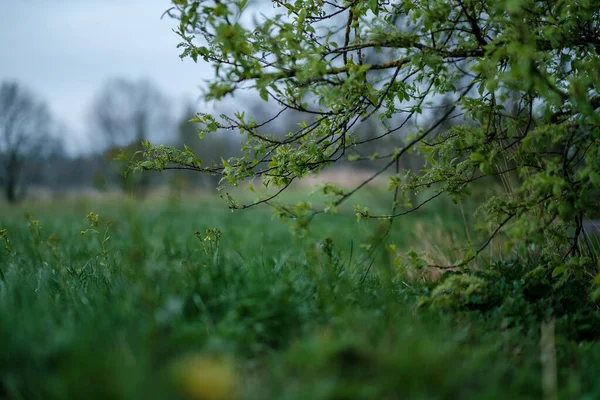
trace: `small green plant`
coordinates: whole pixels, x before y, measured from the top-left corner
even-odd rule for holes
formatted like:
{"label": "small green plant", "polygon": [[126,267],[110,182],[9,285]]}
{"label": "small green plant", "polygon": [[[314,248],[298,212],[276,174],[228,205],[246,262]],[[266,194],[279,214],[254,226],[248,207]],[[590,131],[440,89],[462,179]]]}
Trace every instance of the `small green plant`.
{"label": "small green plant", "polygon": [[39,221],[40,220],[30,219],[28,224],[32,238],[35,252],[38,259],[44,266],[44,260],[42,248],[41,232],[42,228]]}
{"label": "small green plant", "polygon": [[8,235],[8,229],[0,229],[0,240],[1,238],[4,244],[4,249],[10,254],[12,254],[12,250],[10,242]]}
{"label": "small green plant", "polygon": [[482,278],[474,275],[464,274],[450,274],[437,285],[432,291],[428,299],[422,299],[422,304],[428,303],[435,308],[460,308],[483,303],[486,301],[486,281]]}
{"label": "small green plant", "polygon": [[193,234],[199,239],[204,253],[209,256],[218,257],[218,254],[220,246],[220,240],[222,233],[218,228],[206,228],[204,236],[199,230]]}
{"label": "small green plant", "polygon": [[82,236],[83,235],[92,234],[97,238],[97,242],[101,250],[99,255],[97,255],[101,257],[101,264],[106,270],[110,270],[110,264],[106,244],[110,238],[109,233],[110,226],[108,224],[102,233],[100,230],[100,217],[98,213],[91,212],[87,215],[86,219],[89,223],[91,227],[80,232]]}

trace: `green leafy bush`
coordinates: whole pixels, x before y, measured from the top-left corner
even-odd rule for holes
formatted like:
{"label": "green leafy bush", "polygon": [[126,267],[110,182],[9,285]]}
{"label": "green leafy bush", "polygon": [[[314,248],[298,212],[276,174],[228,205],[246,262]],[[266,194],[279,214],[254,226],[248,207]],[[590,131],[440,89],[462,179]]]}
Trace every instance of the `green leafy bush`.
{"label": "green leafy bush", "polygon": [[[274,1],[274,12],[246,22],[255,9],[245,0],[206,2],[176,0],[168,13],[179,22],[181,57],[207,61],[216,69],[205,99],[220,100],[243,89],[252,89],[272,104],[275,118],[291,110],[307,116],[296,131],[266,134],[270,121],[255,121],[242,110],[232,116],[200,114],[191,121],[199,124],[200,136],[222,130],[233,130],[242,135],[242,155],[209,167],[202,166],[191,151],[147,145],[144,161],[137,163],[138,169],[161,170],[175,167],[221,175],[225,187],[261,177],[263,185],[277,188],[275,194],[244,205],[227,195],[231,209],[244,209],[264,202],[278,209],[282,216],[303,219],[324,212],[333,212],[374,178],[388,174],[391,212],[379,214],[357,204],[358,217],[391,221],[445,194],[457,201],[470,194],[476,181],[499,182],[504,190],[489,190],[488,199],[478,206],[479,226],[488,238],[474,244],[454,265],[462,266],[476,259],[493,239],[506,234],[505,254],[522,257],[536,256],[538,264],[564,280],[591,280],[597,274],[598,258],[582,229],[584,220],[595,217],[600,204],[600,95],[600,57],[598,5],[595,1],[536,2],[528,0],[482,1],[463,0],[454,5],[444,0],[350,1],[339,5],[321,1]],[[371,160],[374,175],[353,189],[344,190],[326,184],[324,192],[330,198],[325,207],[294,210],[276,202],[276,196],[298,179],[344,160]],[[424,158],[423,170],[402,170],[401,159],[413,151]],[[368,139],[356,135],[359,125],[377,118],[381,133]],[[362,150],[376,140],[387,152],[368,155]],[[416,205],[408,200],[414,193],[427,190],[430,196]]]}

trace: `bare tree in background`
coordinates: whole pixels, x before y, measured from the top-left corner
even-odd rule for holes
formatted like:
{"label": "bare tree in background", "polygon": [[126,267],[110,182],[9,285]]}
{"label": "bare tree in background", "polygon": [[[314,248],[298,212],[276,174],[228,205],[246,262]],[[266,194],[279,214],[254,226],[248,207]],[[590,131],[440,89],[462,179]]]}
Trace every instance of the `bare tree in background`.
{"label": "bare tree in background", "polygon": [[122,79],[109,80],[93,102],[91,110],[91,121],[94,132],[100,135],[100,140],[104,146],[127,146],[134,142],[140,142],[156,136],[167,128],[171,120],[169,102],[161,91],[148,80],[131,81]]}
{"label": "bare tree in background", "polygon": [[[141,150],[141,143],[147,140],[161,137],[165,139],[171,128],[171,120],[169,102],[159,89],[147,80],[130,81],[123,79],[113,79],[108,82],[93,102],[90,112],[90,119],[92,126],[92,131],[97,137],[97,143],[106,149],[106,156],[112,161],[121,151],[128,158],[132,158],[136,151]],[[127,166],[124,164],[116,169],[120,177],[123,189],[130,190],[145,189],[149,184],[147,176],[125,176]]]}
{"label": "bare tree in background", "polygon": [[33,161],[43,155],[46,150],[54,148],[57,144],[57,139],[51,137],[52,127],[52,121],[47,106],[42,102],[37,100],[26,90],[14,82],[5,82],[0,85],[0,185],[8,202],[14,203],[22,197],[24,188],[22,177],[28,159]]}

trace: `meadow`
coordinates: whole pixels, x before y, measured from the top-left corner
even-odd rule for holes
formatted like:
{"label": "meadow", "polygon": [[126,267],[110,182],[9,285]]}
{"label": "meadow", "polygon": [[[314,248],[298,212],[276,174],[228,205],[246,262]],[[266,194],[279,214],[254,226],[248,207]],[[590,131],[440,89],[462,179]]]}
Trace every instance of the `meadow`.
{"label": "meadow", "polygon": [[460,209],[443,203],[399,220],[389,236],[379,237],[380,222],[358,221],[349,210],[336,216],[319,215],[301,232],[274,218],[267,207],[232,212],[212,196],[152,197],[142,201],[115,199],[62,200],[0,208],[0,399],[291,399],[481,399],[600,398],[599,311],[576,286],[554,289],[527,282],[532,267],[504,259],[468,277],[457,270],[440,277],[425,270],[408,271],[398,266],[395,251],[428,250],[442,260],[474,234]]}

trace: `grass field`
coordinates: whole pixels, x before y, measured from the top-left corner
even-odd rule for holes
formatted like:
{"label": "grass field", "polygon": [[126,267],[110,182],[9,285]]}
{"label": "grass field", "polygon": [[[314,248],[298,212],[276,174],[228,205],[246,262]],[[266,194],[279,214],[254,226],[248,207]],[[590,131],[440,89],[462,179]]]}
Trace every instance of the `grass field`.
{"label": "grass field", "polygon": [[[393,255],[378,243],[378,223],[358,222],[351,213],[315,218],[305,236],[293,235],[288,225],[272,218],[268,208],[232,212],[222,203],[201,196],[179,199],[149,199],[140,203],[111,200],[71,200],[0,208],[0,229],[5,229],[0,244],[0,399],[338,399],[481,399],[600,398],[600,355],[598,311],[583,300],[546,296],[543,288],[530,288],[524,283],[528,268],[504,262],[496,265],[490,274],[464,283],[464,290],[476,294],[453,308],[443,307],[446,296],[463,296],[451,287],[441,291],[437,285],[461,282],[458,273],[455,280],[429,281],[418,274],[408,275],[394,266]],[[470,236],[459,210],[449,211],[442,206],[401,219],[386,240],[407,252],[410,248],[433,250],[441,257]],[[380,246],[366,257],[365,245]],[[85,217],[92,211],[99,214],[98,222]]]}

